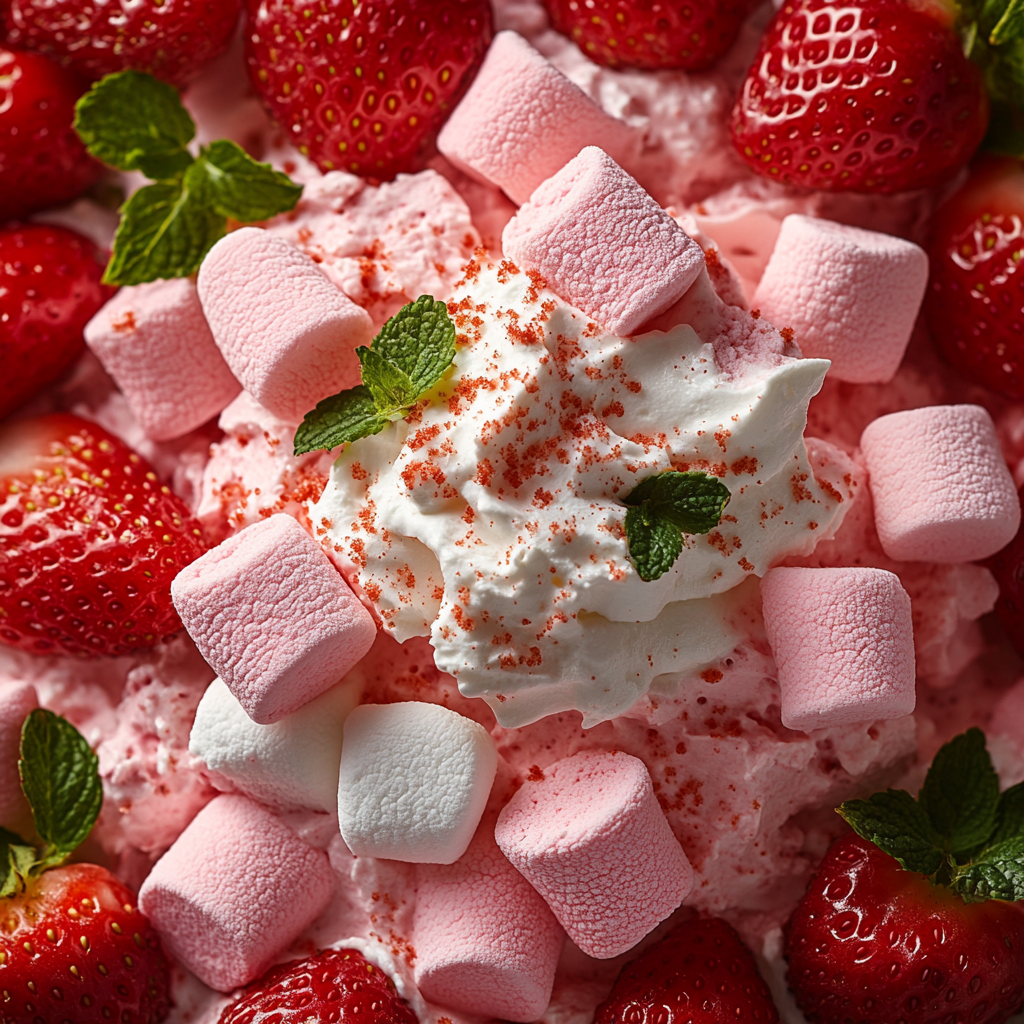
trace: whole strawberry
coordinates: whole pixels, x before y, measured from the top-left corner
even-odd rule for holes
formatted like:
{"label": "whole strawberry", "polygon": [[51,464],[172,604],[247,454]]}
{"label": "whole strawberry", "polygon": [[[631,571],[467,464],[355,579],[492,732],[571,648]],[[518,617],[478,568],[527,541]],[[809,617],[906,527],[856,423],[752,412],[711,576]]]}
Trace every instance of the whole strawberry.
{"label": "whole strawberry", "polygon": [[864,801],[849,801],[839,809],[860,835],[847,835],[832,845],[785,931],[790,986],[811,1024],[930,1024],[947,1021],[1001,1024],[1024,1003],[1024,910],[1013,901],[1024,897],[1024,784],[1001,793],[980,731],[975,728],[949,742],[936,756],[917,801],[906,791],[889,790]]}
{"label": "whole strawberry", "polygon": [[75,101],[87,89],[87,82],[41,55],[0,47],[0,221],[25,215],[46,207],[65,203],[77,197],[96,180],[103,168],[88,155],[73,127]]}
{"label": "whole strawberry", "polygon": [[70,722],[40,708],[28,715],[22,733],[20,769],[23,789],[29,801],[42,845],[38,848],[6,830],[0,830],[0,909],[5,925],[0,934],[0,1018],[7,1024],[123,1022],[127,1024],[159,1024],[169,1013],[169,970],[157,935],[136,908],[134,894],[104,868],[86,863],[61,866],[90,832],[103,801],[96,756]]}
{"label": "whole strawberry", "polygon": [[83,328],[114,291],[100,283],[106,256],[91,241],[70,229],[42,224],[14,224],[0,228],[0,364],[5,368],[0,380],[0,418],[8,414],[60,377],[84,351]]}
{"label": "whole strawberry", "polygon": [[734,930],[722,919],[698,919],[680,925],[622,969],[610,996],[597,1008],[594,1024],[622,1024],[645,1021],[652,1024],[777,1024],[779,1017],[767,986],[758,973],[753,957]]}
{"label": "whole strawberry", "polygon": [[92,80],[126,69],[142,70],[180,87],[227,48],[240,16],[241,0],[68,0],[49,0],[45,4],[32,0],[10,0],[4,19],[8,41],[13,45],[44,54]]}
{"label": "whole strawberry", "polygon": [[355,5],[349,0],[295,3],[290,0],[248,0],[246,51],[251,79],[267,107],[295,145],[324,171],[338,169],[385,181],[398,173],[418,170],[435,137],[477,71],[492,37],[492,18],[489,0],[365,0]]}
{"label": "whole strawberry", "polygon": [[965,57],[960,40],[935,8],[892,0],[787,0],[771,21],[733,110],[731,127],[734,147],[756,173],[788,184],[817,189],[889,193],[941,184],[967,163],[984,136],[988,120],[988,101],[980,70]]}
{"label": "whole strawberry", "polygon": [[[999,584],[999,596],[995,609],[1005,628],[1007,636],[1020,654],[1024,657],[1024,526],[1022,526],[1013,540],[1003,549],[985,562]],[[1024,488],[1018,494],[1024,503]]]}
{"label": "whole strawberry", "polygon": [[553,27],[573,40],[587,57],[603,66],[660,69],[679,68],[694,71],[709,68],[725,53],[735,40],[743,21],[753,6],[748,0],[582,0],[545,0]]}
{"label": "whole strawberry", "polygon": [[78,655],[117,655],[152,646],[181,628],[170,599],[169,586],[177,572],[205,550],[199,529],[183,502],[161,484],[152,468],[123,442],[94,423],[67,413],[11,423],[0,430],[3,469],[0,478],[0,641],[34,653],[66,653]]}
{"label": "whole strawberry", "polygon": [[308,1024],[312,1022],[344,1021],[348,1024],[417,1024],[417,1017],[398,995],[391,979],[355,949],[327,950],[310,958],[284,964],[272,969],[245,991],[241,998],[222,1012],[219,1024]]}

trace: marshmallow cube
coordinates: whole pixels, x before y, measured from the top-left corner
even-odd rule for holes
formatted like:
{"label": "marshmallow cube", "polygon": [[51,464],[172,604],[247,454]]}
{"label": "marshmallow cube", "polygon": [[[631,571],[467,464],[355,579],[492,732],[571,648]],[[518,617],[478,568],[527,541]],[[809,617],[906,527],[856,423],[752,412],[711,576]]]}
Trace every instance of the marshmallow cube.
{"label": "marshmallow cube", "polygon": [[258,977],[327,906],[333,893],[334,877],[326,853],[313,848],[265,808],[242,796],[221,794],[201,810],[144,881],[139,893],[139,907],[153,924],[169,952],[204,983],[225,993]]}
{"label": "marshmallow cube", "polygon": [[975,561],[994,554],[1014,538],[1021,521],[1020,502],[988,412],[976,404],[927,407],[883,416],[870,423],[861,436],[861,446],[869,474],[877,532],[885,553],[894,560],[954,563]]}
{"label": "marshmallow cube", "polygon": [[782,568],[771,569],[760,582],[767,636],[776,661],[781,694],[781,718],[787,728],[804,731],[909,715],[915,708],[915,658],[910,599],[896,575],[877,568]]}
{"label": "marshmallow cube", "polygon": [[386,705],[361,705],[352,712],[345,724],[338,792],[338,809],[341,834],[353,854],[417,863],[451,864],[465,853],[483,814],[497,767],[497,752],[493,741],[482,725],[438,705],[419,702],[404,702]]}
{"label": "marshmallow cube", "polygon": [[647,767],[636,757],[615,751],[581,753],[559,761],[544,770],[544,781],[525,783],[498,816],[495,837],[500,849],[546,901],[574,943],[587,955],[606,960],[630,949],[679,906],[693,887],[693,872],[656,799]]}
{"label": "marshmallow cube", "polygon": [[276,723],[261,725],[253,722],[221,679],[213,680],[198,706],[190,737],[189,750],[213,771],[225,777],[240,791],[261,802],[275,806],[300,807],[335,813],[344,721],[360,699],[359,687],[341,683]]}
{"label": "marshmallow cube", "polygon": [[27,716],[39,706],[36,688],[30,683],[18,680],[11,680],[0,685],[0,823],[10,828],[16,827],[28,812],[28,805],[22,789],[18,764],[22,727]]}
{"label": "marshmallow cube", "polygon": [[804,356],[831,359],[830,376],[854,383],[886,383],[893,379],[905,353],[925,292],[929,271],[927,254],[918,245],[897,237],[793,213],[782,221],[781,233],[750,305],[778,327],[791,327]]}
{"label": "marshmallow cube", "polygon": [[205,659],[217,672],[253,721],[263,725],[279,721],[329,689],[370,650],[377,631],[373,619],[318,545],[294,519],[280,512],[241,531],[184,568],[172,581],[171,597],[184,625]]}
{"label": "marshmallow cube", "polygon": [[629,335],[655,315],[667,309],[686,292],[704,267],[704,252],[645,190],[600,148],[588,147],[539,187],[504,229],[501,246],[507,255],[522,266],[539,271],[552,289],[616,334]]}
{"label": "marshmallow cube", "polygon": [[370,316],[330,282],[312,259],[281,238],[261,229],[248,227],[230,233],[215,244],[202,263],[197,278],[198,294],[218,347],[237,379],[268,411],[295,424],[322,399],[361,382],[360,364],[354,349],[370,342],[374,333]]}
{"label": "marshmallow cube", "polygon": [[420,865],[417,869],[417,894],[412,941],[417,953],[414,980],[424,998],[447,1008],[478,1017],[520,1022],[536,1021],[548,1005],[565,934],[547,905],[495,845],[492,819],[489,815],[479,828],[463,858],[451,865]]}
{"label": "marshmallow cube", "polygon": [[122,288],[86,325],[84,335],[87,344],[122,391],[136,419],[148,437],[161,442],[189,433],[222,411],[242,390],[217,347],[202,310],[195,283],[186,277]]}
{"label": "marshmallow cube", "polygon": [[497,32],[477,76],[438,136],[438,149],[458,168],[473,178],[499,186],[517,204],[523,203],[540,183],[554,174],[585,147],[599,145],[615,157],[625,153],[633,134],[625,123],[609,115],[514,31]]}

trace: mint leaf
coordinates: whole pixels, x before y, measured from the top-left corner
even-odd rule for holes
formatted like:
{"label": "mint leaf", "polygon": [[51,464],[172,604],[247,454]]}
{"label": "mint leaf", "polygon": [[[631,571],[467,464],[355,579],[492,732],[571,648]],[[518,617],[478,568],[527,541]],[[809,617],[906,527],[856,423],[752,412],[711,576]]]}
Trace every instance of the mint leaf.
{"label": "mint leaf", "polygon": [[[989,42],[993,47],[1018,40],[1024,37],[1024,0],[1010,0],[989,35]],[[989,11],[983,11],[983,16]]]}
{"label": "mint leaf", "polygon": [[36,851],[19,836],[5,828],[0,828],[0,898],[7,897],[23,889],[25,881],[36,858]]}
{"label": "mint leaf", "polygon": [[191,164],[192,158],[185,147],[195,134],[195,125],[174,88],[150,75],[134,71],[125,71],[106,76],[77,101],[74,126],[91,155],[104,163],[122,170],[140,170],[148,177],[160,180],[176,178]]}
{"label": "mint leaf", "polygon": [[845,801],[837,810],[857,834],[873,843],[886,853],[895,858],[905,869],[930,875],[938,871],[944,860],[940,837],[936,833],[926,813],[910,793],[902,790],[889,789],[875,794],[866,800]]}
{"label": "mint leaf", "polygon": [[370,348],[360,347],[356,349],[362,368],[362,380],[372,395],[376,408],[380,415],[390,418],[395,415],[400,416],[402,412],[415,403],[418,392],[413,382],[402,369],[384,358],[379,352]]}
{"label": "mint leaf", "polygon": [[298,455],[320,449],[330,450],[341,444],[378,433],[391,422],[389,418],[380,414],[369,389],[365,385],[360,385],[323,400],[306,416],[296,431],[294,442],[294,454]]}
{"label": "mint leaf", "polygon": [[22,729],[19,767],[23,789],[31,807],[37,832],[46,844],[41,864],[48,866],[62,863],[88,836],[99,815],[103,798],[102,786],[98,771],[98,758],[75,727],[65,719],[45,709],[36,709],[28,715]]}
{"label": "mint leaf", "polygon": [[415,393],[414,401],[431,389],[441,380],[455,356],[455,327],[448,315],[446,304],[427,295],[423,295],[390,318],[371,344],[372,350],[404,372],[412,383]]}
{"label": "mint leaf", "polygon": [[625,529],[629,556],[642,580],[648,582],[658,579],[673,566],[682,549],[682,533],[678,527],[652,514],[647,502],[628,509],[625,518]]}
{"label": "mint leaf", "polygon": [[996,817],[997,822],[995,830],[987,840],[987,846],[994,846],[1007,840],[1024,836],[1024,783],[1019,783],[1003,792],[1000,797]]}
{"label": "mint leaf", "polygon": [[954,855],[968,851],[986,842],[994,831],[1000,798],[998,778],[986,748],[984,734],[978,728],[972,728],[944,745],[935,756],[918,798],[947,852]]}
{"label": "mint leaf", "polygon": [[955,873],[951,887],[968,901],[981,901],[989,899],[1016,901],[1024,899],[1024,835],[1004,841],[988,848],[983,854]]}
{"label": "mint leaf", "polygon": [[294,208],[303,191],[302,186],[295,184],[287,175],[273,169],[269,164],[257,162],[231,140],[218,140],[202,148],[198,162],[200,169],[195,173],[205,175],[205,193],[211,206],[222,215],[243,223],[267,220],[277,214]]}

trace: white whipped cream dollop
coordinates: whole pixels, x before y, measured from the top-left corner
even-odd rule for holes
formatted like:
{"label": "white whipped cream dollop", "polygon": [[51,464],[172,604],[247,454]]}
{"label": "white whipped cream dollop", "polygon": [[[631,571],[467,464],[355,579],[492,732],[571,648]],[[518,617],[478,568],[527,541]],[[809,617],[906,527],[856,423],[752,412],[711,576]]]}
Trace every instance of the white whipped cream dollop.
{"label": "white whipped cream dollop", "polygon": [[[694,287],[691,320],[704,337],[686,324],[628,339],[611,335],[510,263],[482,267],[473,262],[449,305],[460,343],[452,372],[407,419],[344,448],[320,501],[310,508],[311,523],[376,606],[386,629],[399,640],[429,634],[439,668],[454,675],[464,695],[484,697],[503,726],[517,726],[556,712],[577,708],[588,726],[621,714],[643,695],[657,675],[696,673],[729,653],[744,636],[729,620],[742,598],[728,592],[787,555],[806,553],[835,530],[853,492],[840,464],[816,457],[813,471],[802,439],[808,402],[821,386],[828,361],[791,358],[776,329],[716,300],[705,278]],[[655,582],[642,581],[626,552],[623,500],[642,479],[670,469],[704,471],[721,477],[732,496],[717,530],[688,537],[677,563]],[[740,335],[747,353],[724,370],[714,351]]]}

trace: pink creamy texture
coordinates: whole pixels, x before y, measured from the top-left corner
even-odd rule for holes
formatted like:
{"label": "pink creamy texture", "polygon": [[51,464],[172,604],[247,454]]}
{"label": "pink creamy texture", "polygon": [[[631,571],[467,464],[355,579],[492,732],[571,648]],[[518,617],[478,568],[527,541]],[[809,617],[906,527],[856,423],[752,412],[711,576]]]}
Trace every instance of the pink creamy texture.
{"label": "pink creamy texture", "polygon": [[[989,727],[994,707],[1002,709],[989,743],[1005,785],[1024,779],[1024,731],[1002,721],[1024,708],[1016,683],[1022,669],[987,619],[998,592],[991,574],[980,565],[893,560],[878,541],[859,439],[876,417],[932,405],[975,403],[987,409],[1016,484],[1024,483],[1024,410],[964,384],[932,354],[927,339],[915,334],[891,383],[853,385],[829,377],[810,407],[807,435],[812,466],[834,464],[833,445],[848,459],[847,514],[836,536],[785,565],[813,569],[867,566],[893,573],[910,598],[918,701],[913,715],[865,723],[828,725],[809,735],[782,725],[778,671],[767,636],[757,580],[738,587],[730,624],[743,639],[685,692],[651,690],[627,714],[585,731],[577,712],[565,712],[517,729],[502,729],[485,703],[461,696],[453,679],[437,669],[425,638],[400,645],[383,633],[345,678],[367,702],[432,701],[479,722],[496,741],[500,762],[489,809],[466,858],[444,869],[351,855],[329,812],[264,808],[319,852],[309,857],[318,885],[302,897],[302,928],[282,960],[336,944],[357,946],[391,975],[424,1023],[466,1021],[450,993],[467,980],[449,976],[444,944],[472,946],[472,935],[450,928],[452,905],[485,917],[472,883],[491,862],[506,866],[488,830],[512,795],[543,783],[552,765],[581,753],[620,752],[642,762],[664,820],[693,870],[692,891],[645,944],[694,911],[722,914],[737,926],[761,960],[787,1024],[803,1024],[781,981],[780,929],[838,827],[834,805],[888,785],[919,786],[924,764],[944,740],[970,726]],[[570,42],[547,29],[543,9],[533,0],[496,0],[497,28],[516,30],[597,105],[631,128],[620,162],[705,250],[708,272],[666,317],[699,325],[725,313],[731,326],[714,340],[716,360],[739,371],[797,353],[790,323],[761,327],[749,306],[786,216],[796,212],[923,242],[934,193],[888,198],[797,193],[751,178],[733,154],[725,126],[732,88],[745,70],[766,12],[758,13],[716,71],[707,74],[615,72],[592,65]],[[503,229],[516,210],[504,194],[436,157],[430,170],[375,187],[338,171],[321,177],[272,130],[245,87],[237,52],[220,60],[186,95],[203,141],[227,135],[263,151],[307,186],[296,210],[269,223],[268,230],[297,248],[378,327],[402,305],[424,293],[447,298],[481,242],[497,257]],[[106,797],[101,823],[83,851],[139,887],[159,858],[228,781],[209,772],[187,749],[196,707],[214,674],[185,633],[164,647],[135,657],[93,662],[31,657],[0,646],[0,740],[34,699],[71,719],[98,750]],[[144,454],[196,512],[213,543],[283,512],[310,530],[307,509],[325,487],[332,461],[326,453],[292,456],[293,419],[276,417],[244,391],[207,424],[173,440],[153,441],[95,357],[87,354],[70,379],[32,405],[29,414],[65,408],[94,418]],[[508,991],[509,1014],[554,1024],[585,1024],[631,953],[596,959],[565,942],[547,1008],[536,1010],[545,967],[503,946],[492,955],[523,975]],[[227,998],[176,966],[171,1024],[215,1024]],[[515,914],[544,923],[541,942],[556,950],[562,930],[528,892],[516,895]],[[97,235],[110,228],[102,213],[81,203],[61,217]],[[0,801],[18,815],[12,765],[0,764]],[[251,825],[250,808],[233,795],[227,809]]]}

